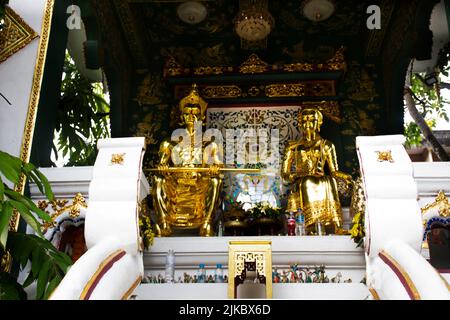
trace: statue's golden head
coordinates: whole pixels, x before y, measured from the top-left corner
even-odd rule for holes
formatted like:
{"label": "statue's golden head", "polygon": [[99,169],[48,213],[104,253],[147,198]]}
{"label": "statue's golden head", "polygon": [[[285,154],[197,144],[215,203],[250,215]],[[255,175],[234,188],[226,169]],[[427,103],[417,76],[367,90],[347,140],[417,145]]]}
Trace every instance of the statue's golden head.
{"label": "statue's golden head", "polygon": [[304,137],[308,140],[315,137],[315,133],[320,132],[320,128],[323,122],[323,117],[322,113],[318,110],[313,108],[305,108],[299,113],[298,117],[299,127],[302,129]]}
{"label": "statue's golden head", "polygon": [[202,121],[205,119],[206,111],[208,105],[206,101],[199,95],[196,84],[193,84],[190,93],[180,101],[179,105],[181,116],[182,123],[187,125],[192,124],[196,121]]}

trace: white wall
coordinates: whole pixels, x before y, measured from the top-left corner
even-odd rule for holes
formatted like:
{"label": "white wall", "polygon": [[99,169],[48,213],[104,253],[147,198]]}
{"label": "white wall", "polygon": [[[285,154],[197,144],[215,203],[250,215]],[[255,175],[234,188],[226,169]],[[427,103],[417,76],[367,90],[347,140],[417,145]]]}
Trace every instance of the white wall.
{"label": "white wall", "polygon": [[[36,37],[32,42],[5,61],[0,64],[0,92],[12,103],[12,107],[8,104],[0,96],[0,149],[19,157],[30,97],[31,90],[40,37]],[[46,0],[10,0],[9,6],[40,36]]]}

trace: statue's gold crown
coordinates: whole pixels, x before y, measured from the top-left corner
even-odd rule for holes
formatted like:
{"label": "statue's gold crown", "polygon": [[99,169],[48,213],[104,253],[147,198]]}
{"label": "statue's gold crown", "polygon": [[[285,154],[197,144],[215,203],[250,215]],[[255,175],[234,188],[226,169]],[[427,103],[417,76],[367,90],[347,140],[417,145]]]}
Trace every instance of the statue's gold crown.
{"label": "statue's gold crown", "polygon": [[193,84],[191,90],[189,94],[183,98],[181,100],[179,104],[180,111],[183,113],[184,106],[185,107],[191,105],[196,105],[200,106],[202,117],[205,113],[208,105],[206,101],[199,95],[196,84]]}

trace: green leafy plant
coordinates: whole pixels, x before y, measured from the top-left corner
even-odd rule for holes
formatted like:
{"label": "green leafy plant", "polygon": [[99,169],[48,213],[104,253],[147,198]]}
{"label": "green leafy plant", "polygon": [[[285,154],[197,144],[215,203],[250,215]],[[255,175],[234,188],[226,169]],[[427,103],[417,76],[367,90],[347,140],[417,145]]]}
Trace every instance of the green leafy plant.
{"label": "green leafy plant", "polygon": [[[433,87],[425,84],[425,74],[413,74],[411,77],[411,91],[415,100],[417,101],[416,106],[418,114],[425,120],[426,125],[432,130],[435,128],[438,119],[443,119],[448,122],[449,118],[447,114],[445,106],[449,105],[450,101],[440,96],[440,81]],[[425,140],[423,135],[423,131],[415,121],[405,122],[405,128],[404,132],[406,139],[406,146],[410,148],[422,146]],[[448,74],[448,71],[443,71],[442,74]],[[438,73],[436,76],[440,76]]]}
{"label": "green leafy plant", "polygon": [[[0,256],[3,262],[8,255],[23,268],[30,262],[31,268],[27,278],[23,284],[18,283],[16,279],[5,270],[0,269],[0,299],[24,299],[26,295],[24,289],[32,283],[37,280],[36,299],[46,299],[61,280],[71,263],[70,257],[59,251],[48,241],[44,239],[41,230],[41,224],[38,219],[47,222],[51,221],[50,215],[37,207],[30,199],[11,188],[9,184],[18,185],[22,174],[28,179],[36,184],[39,189],[48,199],[53,200],[54,196],[49,183],[45,176],[32,164],[22,162],[19,158],[10,155],[0,150],[0,172],[6,180],[4,181],[0,175]],[[19,213],[26,223],[35,231],[37,235],[18,233],[9,231],[10,221],[15,212]]]}
{"label": "green leafy plant", "polygon": [[99,139],[109,137],[109,117],[110,107],[104,96],[101,83],[91,83],[83,76],[79,72],[69,54],[66,55],[63,78],[61,88],[61,98],[58,107],[58,112],[56,124],[55,133],[57,144],[54,148],[61,152],[63,157],[68,157],[67,166],[75,166],[92,165],[95,161],[97,151],[96,146]]}

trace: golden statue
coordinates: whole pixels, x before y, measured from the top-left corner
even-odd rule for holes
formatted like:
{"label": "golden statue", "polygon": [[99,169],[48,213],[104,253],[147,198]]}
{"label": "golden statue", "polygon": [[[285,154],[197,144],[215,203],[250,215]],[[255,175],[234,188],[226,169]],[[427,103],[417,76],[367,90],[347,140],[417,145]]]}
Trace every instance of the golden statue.
{"label": "golden statue", "polygon": [[183,141],[177,143],[172,141],[165,141],[161,143],[159,151],[159,162],[153,181],[152,195],[157,217],[156,236],[171,236],[173,228],[182,229],[198,229],[201,236],[213,236],[212,223],[219,198],[222,181],[221,169],[222,165],[221,156],[221,149],[214,141],[205,143],[197,140],[203,138],[198,138],[199,132],[196,132],[196,125],[205,119],[207,104],[199,95],[195,83],[190,93],[179,102],[182,123],[185,127],[184,130]]}
{"label": "golden statue", "polygon": [[322,113],[316,109],[306,108],[299,115],[298,120],[302,135],[302,139],[297,141],[289,141],[285,151],[282,167],[282,177],[293,185],[290,196],[290,201],[296,203],[302,210],[305,217],[306,234],[314,232],[315,228],[321,225],[327,233],[340,233],[342,229],[342,211],[340,203],[336,179],[343,179],[348,186],[352,184],[351,176],[339,171],[334,144],[319,135],[323,119]]}

